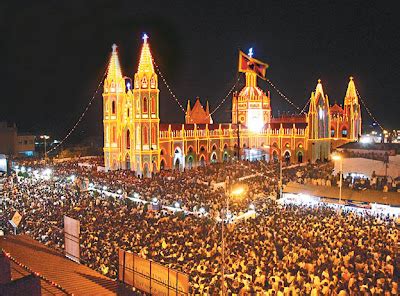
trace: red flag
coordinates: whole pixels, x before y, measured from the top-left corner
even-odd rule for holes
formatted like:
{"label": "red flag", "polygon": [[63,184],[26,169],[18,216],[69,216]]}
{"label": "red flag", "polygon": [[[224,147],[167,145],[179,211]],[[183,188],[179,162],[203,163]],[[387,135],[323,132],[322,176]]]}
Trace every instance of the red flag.
{"label": "red flag", "polygon": [[243,51],[239,51],[239,60],[238,71],[241,72],[252,72],[256,73],[259,77],[265,80],[266,78],[266,70],[269,66],[269,65],[258,60],[250,57],[242,52]]}

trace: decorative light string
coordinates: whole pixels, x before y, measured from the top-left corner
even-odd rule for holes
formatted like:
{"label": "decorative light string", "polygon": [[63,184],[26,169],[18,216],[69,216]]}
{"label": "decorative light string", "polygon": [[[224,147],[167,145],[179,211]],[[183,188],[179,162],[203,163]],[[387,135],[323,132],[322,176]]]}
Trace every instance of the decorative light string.
{"label": "decorative light string", "polygon": [[179,106],[182,111],[186,114],[186,112],[183,106],[180,102],[177,97],[172,91],[170,87],[160,69],[156,63],[153,57],[152,59],[153,63],[156,68],[157,71],[161,78],[168,90],[172,97],[176,102]]}
{"label": "decorative light string", "polygon": [[311,99],[308,99],[305,105],[302,109],[300,113],[300,114],[305,113],[305,110],[309,104]]}
{"label": "decorative light string", "polygon": [[215,108],[210,114],[210,116],[214,114],[225,102],[233,91],[237,85],[240,80],[241,75],[238,75],[238,77],[235,82],[233,86],[231,88],[227,94],[223,99]]}
{"label": "decorative light string", "polygon": [[358,97],[362,103],[364,107],[369,115],[374,121],[375,122],[376,122],[383,132],[384,128],[382,126],[376,119],[372,114],[370,110],[367,106],[364,101],[360,95],[360,94],[357,88],[356,87],[356,92]]}
{"label": "decorative light string", "polygon": [[100,88],[104,81],[107,74],[107,65],[104,72],[104,73],[97,87],[95,92],[91,98],[88,104],[79,118],[75,124],[72,128],[60,142],[55,146],[48,151],[46,152],[49,153],[53,151],[63,144],[76,129],[79,124],[82,120],[86,114],[86,113],[92,104]]}
{"label": "decorative light string", "polygon": [[11,254],[4,251],[3,250],[3,254],[9,259],[32,274],[33,274],[46,282],[59,289],[65,293],[69,295],[75,295],[71,293],[67,291],[67,290],[57,283],[49,279],[43,275],[38,273],[38,272],[33,271],[32,269],[16,260],[15,258],[11,256]]}
{"label": "decorative light string", "polygon": [[281,97],[294,107],[299,111],[301,111],[299,107],[293,103],[290,99],[279,90],[267,77],[266,80],[274,89]]}

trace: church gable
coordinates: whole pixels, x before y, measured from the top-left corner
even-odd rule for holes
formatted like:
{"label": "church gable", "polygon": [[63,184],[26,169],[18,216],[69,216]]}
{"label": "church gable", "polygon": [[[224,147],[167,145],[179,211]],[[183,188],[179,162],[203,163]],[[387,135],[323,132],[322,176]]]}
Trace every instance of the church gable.
{"label": "church gable", "polygon": [[199,98],[197,98],[193,108],[190,108],[190,102],[188,102],[188,108],[186,118],[186,123],[204,124],[208,124],[212,123],[212,121],[208,108],[208,102],[207,104],[206,111],[204,108],[201,103]]}

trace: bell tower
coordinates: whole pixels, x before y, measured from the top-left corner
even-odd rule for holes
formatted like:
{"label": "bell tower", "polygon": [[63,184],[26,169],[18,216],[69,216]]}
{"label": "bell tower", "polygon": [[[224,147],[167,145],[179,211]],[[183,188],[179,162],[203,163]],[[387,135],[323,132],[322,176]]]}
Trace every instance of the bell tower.
{"label": "bell tower", "polygon": [[153,61],[148,41],[148,35],[144,34],[138,69],[134,76],[133,101],[135,112],[133,121],[133,125],[135,137],[135,143],[133,151],[134,165],[132,169],[146,177],[150,176],[152,173],[156,173],[159,169],[159,155],[160,151],[159,146],[159,99],[158,78],[154,70]]}
{"label": "bell tower", "polygon": [[113,43],[111,56],[107,71],[107,75],[104,82],[103,97],[103,115],[104,137],[104,156],[105,168],[113,170],[120,168],[121,148],[121,138],[120,127],[122,116],[122,106],[125,94],[125,85],[121,70],[120,64],[117,51],[117,45]]}
{"label": "bell tower", "polygon": [[349,129],[348,134],[348,139],[351,141],[357,141],[361,134],[361,110],[359,102],[353,77],[350,77],[350,79],[344,100],[344,110],[346,118],[348,122]]}

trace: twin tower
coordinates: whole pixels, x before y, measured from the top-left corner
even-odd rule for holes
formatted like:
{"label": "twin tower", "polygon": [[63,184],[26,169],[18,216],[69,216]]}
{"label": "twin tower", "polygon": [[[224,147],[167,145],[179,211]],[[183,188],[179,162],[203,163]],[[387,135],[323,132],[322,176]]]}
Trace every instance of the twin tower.
{"label": "twin tower", "polygon": [[154,70],[153,61],[149,45],[147,41],[148,36],[144,34],[138,69],[134,76],[133,83],[131,79],[127,77],[123,77],[117,51],[117,46],[113,44],[111,57],[106,78],[104,82],[103,101],[104,145],[104,155],[105,167],[108,169],[124,169],[133,170],[141,174],[148,175],[159,170],[159,157],[160,153],[159,144],[159,99],[158,78]]}

